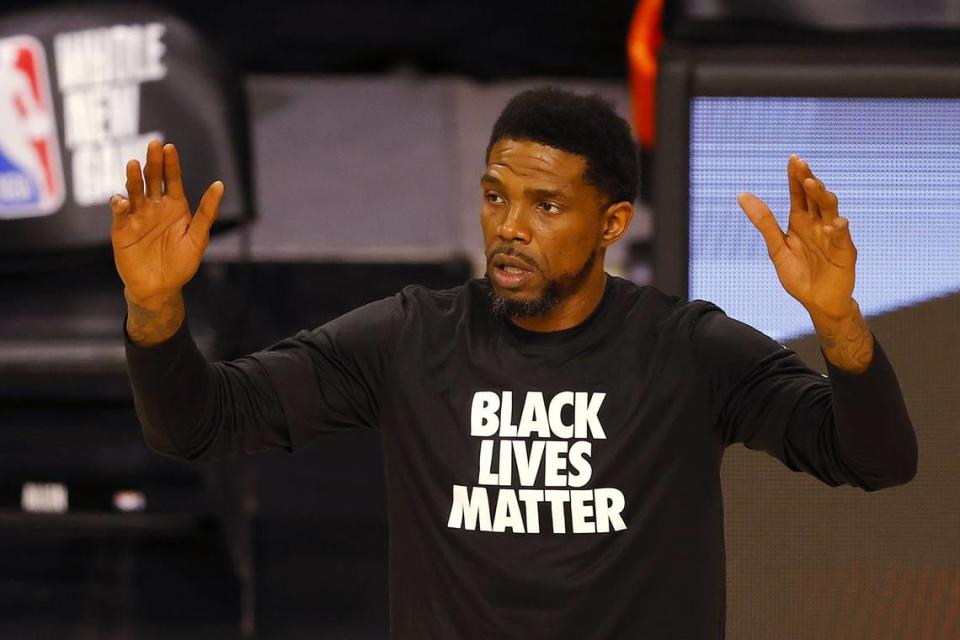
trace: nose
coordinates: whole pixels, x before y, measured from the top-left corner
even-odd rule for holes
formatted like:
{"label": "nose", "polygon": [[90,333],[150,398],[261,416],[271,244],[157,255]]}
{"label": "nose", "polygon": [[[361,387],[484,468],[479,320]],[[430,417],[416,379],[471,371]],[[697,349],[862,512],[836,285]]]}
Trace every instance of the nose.
{"label": "nose", "polygon": [[528,244],[530,237],[528,221],[521,208],[518,204],[512,204],[508,209],[507,213],[497,227],[497,233],[500,238],[506,241],[518,240]]}

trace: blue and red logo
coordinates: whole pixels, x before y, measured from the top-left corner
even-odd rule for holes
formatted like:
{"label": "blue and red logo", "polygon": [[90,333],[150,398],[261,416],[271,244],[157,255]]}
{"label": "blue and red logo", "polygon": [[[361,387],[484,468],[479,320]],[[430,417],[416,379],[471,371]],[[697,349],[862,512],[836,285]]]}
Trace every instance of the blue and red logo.
{"label": "blue and red logo", "polygon": [[64,201],[66,189],[62,169],[55,114],[45,54],[41,42],[30,36],[23,35],[0,39],[0,219],[38,216],[52,214],[60,208]]}

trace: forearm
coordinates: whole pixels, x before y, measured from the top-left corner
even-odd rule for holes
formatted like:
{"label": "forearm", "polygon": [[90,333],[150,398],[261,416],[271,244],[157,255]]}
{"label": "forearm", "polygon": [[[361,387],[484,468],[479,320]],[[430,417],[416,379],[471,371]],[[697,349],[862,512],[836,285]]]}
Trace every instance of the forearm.
{"label": "forearm", "polygon": [[280,402],[266,371],[253,358],[247,357],[231,361],[208,363],[190,334],[188,321],[185,317],[173,334],[161,342],[147,346],[134,343],[128,332],[125,337],[128,373],[136,410],[146,442],[155,451],[181,460],[200,461],[240,453],[250,453],[276,447],[290,448],[291,444]]}
{"label": "forearm", "polygon": [[872,361],[874,350],[873,336],[855,300],[851,299],[850,312],[844,316],[834,318],[819,315],[813,312],[810,313],[824,356],[833,366],[846,372],[855,374],[865,371]]}
{"label": "forearm", "polygon": [[851,299],[848,313],[840,317],[825,317],[815,313],[811,315],[831,380],[833,413],[839,440],[840,452],[846,463],[873,489],[902,484],[910,480],[917,471],[917,446],[915,432],[908,414],[896,376],[891,364],[874,338],[855,300]]}
{"label": "forearm", "polygon": [[882,347],[871,335],[871,359],[866,369],[856,374],[839,368],[828,359],[827,366],[832,391],[831,399],[840,455],[846,465],[861,479],[864,486],[872,490],[903,484],[910,481],[916,474],[918,458],[916,434],[907,410],[895,372]]}
{"label": "forearm", "polygon": [[[184,321],[173,334],[162,341],[147,345],[137,342],[127,329],[125,344],[128,374],[133,394],[135,408],[147,444],[156,452],[181,459],[192,459],[196,457],[196,442],[211,439],[208,433],[215,425],[203,418],[212,380],[210,366],[197,348]],[[128,313],[125,326],[130,327],[133,323]]]}
{"label": "forearm", "polygon": [[126,330],[130,340],[138,346],[151,346],[164,341],[171,337],[183,323],[185,316],[185,310],[182,294],[179,290],[174,294],[162,296],[147,300],[134,300],[125,287],[124,293],[127,303],[127,310]]}

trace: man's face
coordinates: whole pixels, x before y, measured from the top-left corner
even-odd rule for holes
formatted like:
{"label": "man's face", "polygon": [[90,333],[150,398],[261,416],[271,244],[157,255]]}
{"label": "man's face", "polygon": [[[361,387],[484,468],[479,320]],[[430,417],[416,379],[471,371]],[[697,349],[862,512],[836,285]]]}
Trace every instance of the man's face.
{"label": "man's face", "polygon": [[594,186],[584,182],[585,157],[527,140],[501,139],[491,148],[485,173],[481,180],[483,199],[481,218],[487,264],[486,274],[491,284],[495,310],[513,317],[526,317],[542,315],[582,287],[600,254],[603,222],[601,197]]}

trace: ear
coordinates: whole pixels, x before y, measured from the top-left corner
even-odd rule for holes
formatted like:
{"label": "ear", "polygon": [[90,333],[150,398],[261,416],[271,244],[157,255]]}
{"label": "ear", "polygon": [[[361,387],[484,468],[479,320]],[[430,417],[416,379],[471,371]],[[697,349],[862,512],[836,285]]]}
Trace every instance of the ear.
{"label": "ear", "polygon": [[610,204],[603,213],[601,246],[606,247],[618,241],[626,231],[632,219],[634,211],[632,203],[625,201]]}

